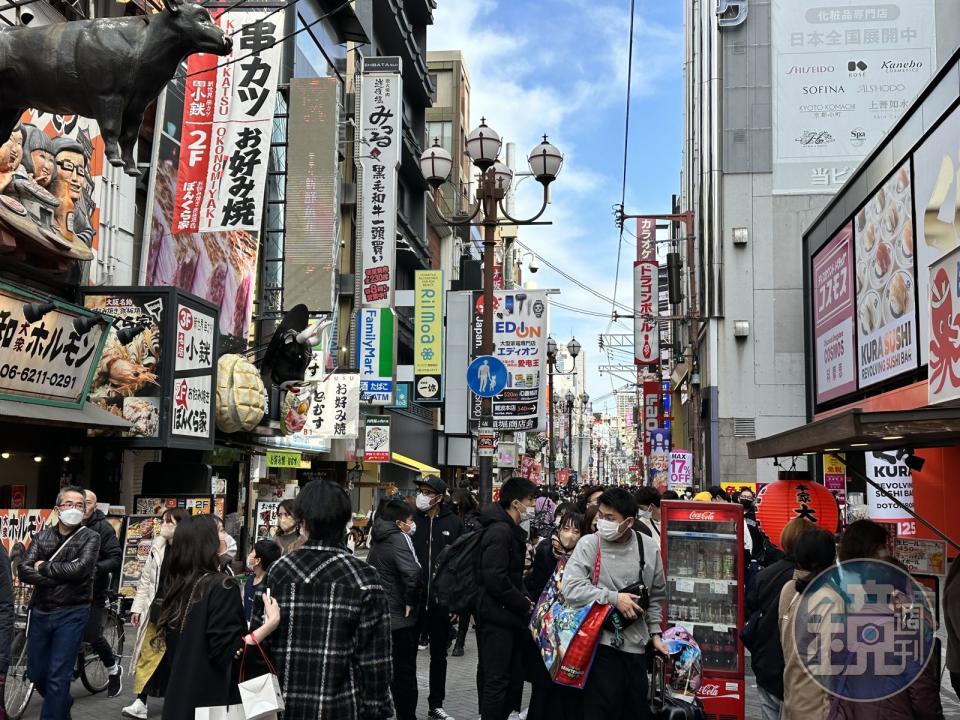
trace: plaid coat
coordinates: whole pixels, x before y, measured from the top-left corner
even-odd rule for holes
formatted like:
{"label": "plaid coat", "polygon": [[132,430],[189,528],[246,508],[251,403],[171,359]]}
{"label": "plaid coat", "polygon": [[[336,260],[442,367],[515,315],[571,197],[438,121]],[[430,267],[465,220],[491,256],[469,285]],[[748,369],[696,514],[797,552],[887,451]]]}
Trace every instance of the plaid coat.
{"label": "plaid coat", "polygon": [[[280,606],[281,624],[265,643],[272,656],[282,689],[286,707],[282,720],[376,720],[393,717],[390,687],[392,668],[390,621],[386,594],[374,569],[341,547],[330,547],[309,542],[271,565],[263,584]],[[263,610],[262,599],[256,599],[254,609],[254,628],[262,623]]]}

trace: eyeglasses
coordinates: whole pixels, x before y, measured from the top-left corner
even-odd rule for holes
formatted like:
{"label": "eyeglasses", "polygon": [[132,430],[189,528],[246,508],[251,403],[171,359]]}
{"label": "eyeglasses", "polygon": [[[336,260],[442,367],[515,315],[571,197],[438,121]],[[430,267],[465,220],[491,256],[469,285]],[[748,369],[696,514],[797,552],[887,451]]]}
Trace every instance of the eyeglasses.
{"label": "eyeglasses", "polygon": [[83,176],[85,168],[69,160],[59,160],[55,164],[67,173],[73,173],[79,176]]}
{"label": "eyeglasses", "polygon": [[57,506],[62,510],[76,509],[85,510],[85,503],[83,502],[74,503],[68,502],[64,502]]}

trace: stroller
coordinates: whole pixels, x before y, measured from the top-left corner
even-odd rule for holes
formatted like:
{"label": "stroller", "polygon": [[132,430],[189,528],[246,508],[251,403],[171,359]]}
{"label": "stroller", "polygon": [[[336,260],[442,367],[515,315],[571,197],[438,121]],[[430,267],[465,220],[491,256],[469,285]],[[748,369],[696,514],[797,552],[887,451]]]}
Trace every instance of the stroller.
{"label": "stroller", "polygon": [[[700,649],[692,635],[682,627],[672,627],[664,633],[663,639],[670,653],[666,658],[658,653],[655,658],[651,682],[651,706],[656,720],[705,720],[704,708],[697,695],[702,679],[702,657]],[[668,662],[670,667],[669,683],[667,677],[667,668]]]}

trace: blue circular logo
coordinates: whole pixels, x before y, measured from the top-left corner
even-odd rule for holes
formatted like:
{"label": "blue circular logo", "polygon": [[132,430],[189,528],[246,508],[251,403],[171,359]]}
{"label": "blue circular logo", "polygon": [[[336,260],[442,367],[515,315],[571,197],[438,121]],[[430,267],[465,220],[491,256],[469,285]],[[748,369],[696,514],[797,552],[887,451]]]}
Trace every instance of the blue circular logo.
{"label": "blue circular logo", "polygon": [[876,560],[852,560],[828,569],[815,578],[795,601],[799,604],[793,625],[796,650],[803,668],[811,678],[833,696],[850,701],[877,701],[893,696],[910,686],[922,674],[934,650],[935,616],[926,592],[907,572],[890,563]]}

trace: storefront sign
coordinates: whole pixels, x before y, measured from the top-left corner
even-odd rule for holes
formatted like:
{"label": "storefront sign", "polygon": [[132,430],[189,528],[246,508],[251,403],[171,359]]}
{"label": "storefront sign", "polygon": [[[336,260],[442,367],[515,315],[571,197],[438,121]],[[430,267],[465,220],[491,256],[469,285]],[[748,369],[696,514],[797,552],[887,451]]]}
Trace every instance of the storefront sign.
{"label": "storefront sign", "polygon": [[187,370],[200,370],[212,368],[215,359],[212,354],[216,329],[213,316],[192,309],[179,303],[177,313],[176,350],[175,372],[179,372]]}
{"label": "storefront sign", "polygon": [[183,133],[184,149],[180,156],[174,218],[174,232],[204,232],[224,230],[259,231],[263,207],[277,85],[280,72],[282,46],[278,41],[283,31],[272,12],[258,11],[234,11],[218,15],[216,22],[228,36],[235,36],[234,50],[226,60],[210,54],[193,54],[188,59],[184,95]]}
{"label": "storefront sign", "polygon": [[401,59],[397,57],[364,58],[363,67],[357,81],[357,144],[358,190],[357,234],[361,247],[361,306],[387,308],[392,306],[395,284],[397,193],[397,170],[401,158],[402,94]]}
{"label": "storefront sign", "polygon": [[179,435],[202,438],[207,437],[211,434],[212,413],[211,409],[212,397],[210,376],[203,377],[179,378],[174,381],[174,389],[172,421],[171,429],[172,435]]}
{"label": "storefront sign", "polygon": [[929,371],[928,400],[931,405],[960,399],[960,247],[929,267],[929,315],[928,326],[929,340],[928,367]]}
{"label": "storefront sign", "polygon": [[682,450],[675,450],[670,453],[670,465],[669,488],[681,493],[687,487],[692,486],[692,471],[693,457],[692,453]]}
{"label": "storefront sign", "polygon": [[314,437],[329,440],[355,438],[359,435],[360,378],[357,373],[331,374],[323,381],[310,387],[312,398],[306,422],[301,432],[306,438]]}
{"label": "storefront sign", "polygon": [[391,459],[391,418],[387,416],[367,416],[366,421],[366,427],[364,443],[364,462],[379,463],[388,463]]}
{"label": "storefront sign", "polygon": [[494,465],[499,468],[513,468],[517,466],[517,443],[513,442],[499,442],[497,444]]}
{"label": "storefront sign", "polygon": [[889,0],[882,3],[858,0],[830,4],[815,0],[774,0],[771,8],[774,105],[773,123],[774,139],[773,188],[775,193],[833,193],[851,176],[855,168],[900,117],[936,70],[934,0]]}
{"label": "storefront sign", "polygon": [[858,368],[859,388],[865,388],[918,367],[917,338],[917,318],[914,281],[914,266],[913,217],[909,162],[889,179],[857,214],[855,220],[856,246]]}
{"label": "storefront sign", "polygon": [[442,381],[443,356],[443,309],[444,287],[442,270],[417,270],[415,282],[414,382],[415,402],[422,402],[426,403],[443,401]]}
{"label": "storefront sign", "polygon": [[846,504],[846,483],[847,477],[843,454],[839,459],[830,454],[824,455],[824,485],[837,499],[838,505],[842,506]]}
{"label": "storefront sign", "polygon": [[661,427],[650,431],[650,441],[651,451],[647,462],[649,483],[662,491],[666,489],[669,479],[672,442],[672,431]]}
{"label": "storefront sign", "polygon": [[159,535],[160,521],[159,517],[151,513],[144,515],[130,515],[125,518],[125,528],[122,562],[120,572],[119,591],[120,597],[131,598],[135,597],[144,566],[149,558],[151,549],[154,542]]}
{"label": "storefront sign", "polygon": [[[133,424],[129,430],[120,432],[90,431],[90,435],[142,438],[157,438],[160,434],[161,403],[163,395],[160,379],[163,373],[164,361],[163,355],[166,309],[166,296],[158,294],[117,294],[88,295],[83,299],[86,308],[115,319],[112,326],[92,384],[89,400],[105,410],[117,413]],[[118,329],[144,327],[143,331],[125,345],[121,345],[117,337]]]}
{"label": "storefront sign", "polygon": [[941,540],[931,540],[911,539],[899,537],[895,540],[894,555],[898,561],[904,564],[910,573],[933,575],[947,575],[947,551],[946,542]]}
{"label": "storefront sign", "polygon": [[[908,508],[914,510],[914,493],[912,472],[903,461],[903,454],[896,451],[865,452],[865,465],[867,477]],[[870,519],[877,521],[896,521],[899,536],[911,537],[916,534],[915,520],[886,496],[877,491],[873,486],[868,484],[867,489],[867,497]]]}
{"label": "storefront sign", "polygon": [[661,426],[661,404],[660,383],[655,380],[646,380],[643,384],[643,429],[644,455],[649,457],[651,453],[650,433]]}
{"label": "storefront sign", "polygon": [[849,223],[822,249],[813,258],[812,269],[817,398],[818,404],[856,391],[856,376],[854,314],[853,231]]}
{"label": "storefront sign", "polygon": [[657,261],[637,261],[634,265],[634,334],[635,364],[640,365],[658,365],[660,361],[659,338],[659,325],[655,319],[659,314],[659,269]]}
{"label": "storefront sign", "polygon": [[57,520],[56,513],[51,509],[2,509],[0,513],[0,541],[9,556],[16,545],[21,545],[25,551],[35,536],[45,527],[55,525]]}
{"label": "storefront sign", "polygon": [[189,511],[191,515],[217,513],[222,519],[223,515],[223,498],[210,495],[197,496],[189,495],[174,495],[165,497],[149,496],[134,496],[134,514],[143,516],[150,515],[159,515],[167,509],[180,508]]}
{"label": "storefront sign", "polygon": [[81,336],[73,326],[73,319],[92,315],[78,307],[57,301],[57,307],[32,324],[24,317],[24,304],[46,303],[48,299],[0,282],[0,398],[23,402],[78,408],[83,406],[106,340],[105,327],[101,323]]}
{"label": "storefront sign", "polygon": [[296,469],[300,468],[302,461],[302,454],[298,452],[276,451],[268,450],[266,454],[268,468],[292,468]]}
{"label": "storefront sign", "polygon": [[394,383],[395,321],[393,309],[385,308],[361,309],[358,318],[358,363],[360,371],[360,386],[361,400],[364,404],[385,406],[392,403]]}
{"label": "storefront sign", "polygon": [[396,383],[395,388],[395,394],[394,403],[385,407],[391,409],[409,409],[410,383]]}
{"label": "storefront sign", "polygon": [[[494,431],[538,431],[545,428],[547,368],[546,340],[548,335],[548,309],[546,292],[542,290],[498,291],[494,292],[494,323],[493,334],[494,356],[507,367],[507,382],[501,393],[492,399]],[[483,295],[476,292],[470,332],[472,346],[471,359],[482,355]],[[479,421],[481,413],[481,399],[471,391],[471,420]]]}

